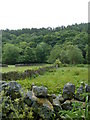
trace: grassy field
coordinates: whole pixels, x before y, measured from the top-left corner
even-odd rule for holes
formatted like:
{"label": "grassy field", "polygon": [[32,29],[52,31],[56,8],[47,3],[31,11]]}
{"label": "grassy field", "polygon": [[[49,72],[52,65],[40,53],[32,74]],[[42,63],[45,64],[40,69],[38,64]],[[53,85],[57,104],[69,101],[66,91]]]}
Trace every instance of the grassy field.
{"label": "grassy field", "polygon": [[50,64],[42,64],[44,65],[31,66],[27,66],[15,67],[15,65],[8,65],[8,67],[2,67],[2,73],[4,73],[12,71],[18,71],[22,72],[28,69],[33,70],[35,70],[41,67],[48,66],[50,66]]}
{"label": "grassy field", "polygon": [[36,85],[40,86],[42,85],[47,87],[48,88],[48,92],[50,93],[59,94],[61,90],[61,92],[62,92],[64,85],[68,82],[70,82],[74,84],[78,87],[80,86],[80,82],[84,81],[86,84],[88,81],[88,68],[86,67],[78,67],[72,66],[74,67],[65,67],[59,68],[53,72],[48,72],[43,75],[37,76],[39,77],[29,79],[21,80],[17,80],[17,82],[21,84],[25,89],[29,89],[31,88],[31,84],[34,83]]}

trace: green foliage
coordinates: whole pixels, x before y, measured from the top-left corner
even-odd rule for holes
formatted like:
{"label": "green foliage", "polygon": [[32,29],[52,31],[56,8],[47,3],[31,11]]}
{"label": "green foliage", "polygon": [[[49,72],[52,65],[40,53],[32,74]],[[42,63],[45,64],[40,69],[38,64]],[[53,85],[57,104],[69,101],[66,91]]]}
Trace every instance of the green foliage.
{"label": "green foliage", "polygon": [[75,64],[82,63],[83,59],[82,52],[81,51],[77,46],[69,45],[68,47],[67,45],[68,56],[71,64]]}
{"label": "green foliage", "polygon": [[61,118],[65,118],[67,120],[67,119],[71,120],[75,119],[73,120],[78,120],[76,119],[80,120],[85,119],[85,109],[84,111],[82,103],[77,103],[77,102],[73,104],[73,109],[71,111],[67,110],[69,111],[64,110],[60,111],[59,114]]}
{"label": "green foliage", "polygon": [[24,57],[25,61],[23,62],[27,63],[36,62],[36,53],[34,48],[26,47],[24,52],[25,58]]}
{"label": "green foliage", "polygon": [[5,44],[3,50],[3,58],[2,59],[3,63],[9,64],[13,64],[17,63],[18,58],[19,54],[20,50],[19,52],[19,47],[16,46],[12,44]]}
{"label": "green foliage", "polygon": [[36,49],[36,53],[37,61],[38,63],[42,63],[46,62],[50,52],[51,48],[51,46],[43,42],[41,42],[41,43],[37,45]]}
{"label": "green foliage", "polygon": [[8,118],[6,119],[12,119],[17,118],[15,119],[19,118],[18,119],[22,118],[29,119],[33,119],[34,118],[32,110],[33,110],[31,107],[27,106],[28,105],[23,102],[23,97],[21,98],[17,98],[13,100],[10,100],[12,99],[8,96],[6,96],[6,93],[3,93],[2,109],[2,118],[4,119]]}
{"label": "green foliage", "polygon": [[56,67],[61,67],[62,65],[61,61],[58,59],[57,58],[54,64]]}
{"label": "green foliage", "polygon": [[52,50],[51,49],[50,55],[48,59],[49,64],[50,63],[54,63],[56,60],[56,59],[60,57],[61,46],[59,45],[55,45]]}
{"label": "green foliage", "polygon": [[[67,110],[69,111],[63,110],[59,111],[59,113],[58,113],[60,117],[60,118],[64,119],[68,120],[66,119],[73,120],[78,120],[76,119],[80,120],[84,119],[85,120],[89,120],[90,119],[90,115],[88,107],[90,103],[88,101],[88,95],[86,92],[84,95],[86,99],[85,104],[85,108],[82,102],[73,102],[72,105],[72,110],[71,111]],[[84,83],[84,82],[83,81],[83,83]]]}
{"label": "green foliage", "polygon": [[52,63],[56,61],[57,58],[59,58],[64,65],[65,63],[68,64],[78,64],[83,62],[83,57],[82,52],[77,46],[73,45],[70,44],[72,43],[67,43],[69,42],[66,43],[62,46],[58,45],[54,45],[56,46],[51,50],[50,55],[48,61],[48,62]]}
{"label": "green foliage", "polygon": [[[82,24],[77,24],[65,27],[65,26],[58,27],[54,28],[39,28],[41,29],[34,28],[30,29],[12,30],[3,30],[2,44],[3,48],[2,55],[3,53],[3,61],[4,63],[13,64],[18,62],[19,63],[30,63],[28,62],[34,63],[32,62],[41,63],[47,62],[50,63],[54,63],[58,57],[59,59],[60,57],[61,62],[65,64],[69,64],[69,63],[73,64],[82,63],[87,63],[88,55],[87,47],[86,47],[88,43],[88,33],[87,35],[88,24],[84,24],[84,23]],[[10,53],[14,53],[16,50],[18,54],[18,52],[15,47],[17,46],[19,48],[19,52],[18,57],[13,55],[11,56],[13,57],[5,57],[8,56],[7,50],[10,52],[9,48],[6,47],[7,44],[13,45],[14,46],[12,51],[15,51]],[[66,47],[66,46],[70,46],[70,47],[68,50]],[[10,48],[12,49],[11,46]],[[69,45],[73,45],[71,46]],[[82,59],[83,57],[83,61]],[[11,59],[12,58],[14,59]]]}
{"label": "green foliage", "polygon": [[[87,74],[88,72],[88,68],[86,67],[79,67],[73,66],[71,67],[62,67],[52,71],[47,72],[45,75],[41,75],[36,78],[26,79],[22,81],[23,80],[18,80],[17,82],[21,84],[23,88],[24,87],[30,90],[31,88],[31,84],[34,83],[36,85],[40,86],[42,85],[47,87],[49,93],[60,94],[60,91],[62,94],[62,91],[61,91],[66,83],[69,82],[73,83],[77,87],[81,85],[83,85],[84,88],[86,83],[88,82],[88,78]],[[2,94],[4,94],[2,106],[3,112],[3,118],[6,118],[6,116],[8,116],[7,118],[19,118],[19,119],[23,118],[24,119],[28,119],[33,120],[34,118],[33,109],[25,104],[24,105],[23,98],[21,99],[18,98],[12,101],[11,102],[11,98],[9,96],[5,97],[5,93]],[[83,109],[83,105],[82,102],[73,102],[72,100],[73,109],[71,111],[61,110],[57,114],[57,115],[59,119],[74,120],[83,120],[81,119],[89,120],[90,112],[88,109],[90,103],[88,103],[88,99],[87,95],[89,94],[84,94],[86,98],[85,105],[85,109]],[[56,118],[56,116],[54,116],[53,120],[57,119]],[[57,63],[59,62],[59,58],[57,61],[58,61]]]}
{"label": "green foliage", "polygon": [[61,53],[60,54],[60,58],[63,64],[67,63],[67,65],[70,61],[69,60],[69,55],[67,50],[62,49]]}
{"label": "green foliage", "polygon": [[[77,67],[74,66],[70,67],[61,67],[55,70],[50,71],[45,73],[44,75],[40,75],[34,78],[34,77],[30,79],[26,79],[22,81],[23,80],[17,80],[17,82],[21,84],[25,89],[30,89],[31,84],[33,83],[38,86],[42,86],[42,85],[47,87],[48,88],[48,92],[51,93],[56,94],[60,94],[60,89],[62,90],[65,84],[69,82],[74,83],[72,84],[76,84],[74,85],[78,87],[82,84],[79,83],[82,82],[82,81],[86,83],[88,83],[88,67]],[[78,71],[78,73],[75,72]]]}

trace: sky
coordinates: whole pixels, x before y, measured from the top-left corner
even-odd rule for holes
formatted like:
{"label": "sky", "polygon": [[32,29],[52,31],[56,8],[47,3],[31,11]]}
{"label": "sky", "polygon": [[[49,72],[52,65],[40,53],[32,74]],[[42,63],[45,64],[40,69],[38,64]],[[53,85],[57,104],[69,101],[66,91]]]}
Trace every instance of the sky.
{"label": "sky", "polygon": [[88,4],[89,0],[0,0],[0,29],[14,29],[31,28],[39,28],[46,27],[44,28],[50,27],[54,28],[60,26],[65,25],[63,26],[71,25],[77,23],[87,23],[88,21]]}

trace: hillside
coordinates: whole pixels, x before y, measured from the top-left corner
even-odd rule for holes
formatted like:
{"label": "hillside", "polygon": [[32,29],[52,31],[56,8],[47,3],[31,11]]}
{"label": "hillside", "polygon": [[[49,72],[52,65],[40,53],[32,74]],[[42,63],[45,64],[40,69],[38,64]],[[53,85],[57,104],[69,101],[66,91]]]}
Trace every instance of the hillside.
{"label": "hillside", "polygon": [[26,29],[16,30],[12,30],[6,29],[8,30],[2,30],[3,34],[2,40],[3,46],[3,63],[7,64],[26,63],[54,63],[56,59],[59,59],[62,63],[73,64],[83,63],[87,63],[87,58],[88,52],[87,48],[88,44],[88,34],[87,32],[88,28],[88,24],[84,23],[80,23],[82,24],[68,25],[67,27],[63,26],[54,28],[47,27],[49,28],[44,28],[36,29],[38,28]]}

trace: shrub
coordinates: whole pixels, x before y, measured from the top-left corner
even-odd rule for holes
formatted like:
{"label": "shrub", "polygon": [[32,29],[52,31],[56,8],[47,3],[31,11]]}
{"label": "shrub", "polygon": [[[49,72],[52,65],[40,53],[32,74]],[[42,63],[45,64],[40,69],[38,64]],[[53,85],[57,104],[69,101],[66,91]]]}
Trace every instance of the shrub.
{"label": "shrub", "polygon": [[56,67],[61,67],[62,65],[61,61],[58,59],[57,58],[54,64]]}
{"label": "shrub", "polygon": [[66,64],[61,65],[64,67],[68,67],[70,65]]}
{"label": "shrub", "polygon": [[82,64],[78,64],[77,67],[84,67],[86,65]]}

